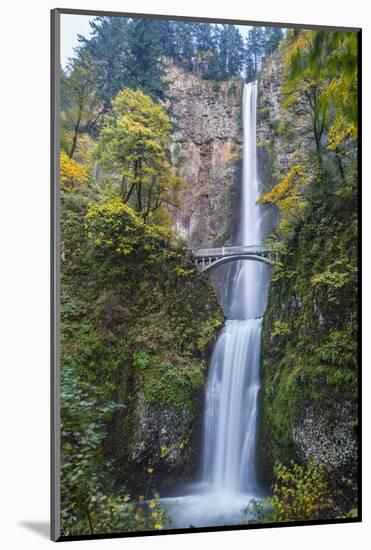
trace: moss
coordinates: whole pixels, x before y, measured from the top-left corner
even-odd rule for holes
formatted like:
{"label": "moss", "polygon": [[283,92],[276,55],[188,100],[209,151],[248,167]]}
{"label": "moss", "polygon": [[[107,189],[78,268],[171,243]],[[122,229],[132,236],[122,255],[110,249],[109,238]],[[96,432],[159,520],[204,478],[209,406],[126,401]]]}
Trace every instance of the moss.
{"label": "moss", "polygon": [[140,350],[134,354],[133,360],[134,368],[139,371],[146,399],[148,403],[153,405],[172,406],[179,410],[186,408],[192,408],[194,401],[194,397],[197,393],[204,385],[206,365],[204,361],[196,362],[188,361],[190,362],[179,361],[177,364],[161,357],[151,355],[145,350]]}
{"label": "moss", "polygon": [[[85,199],[86,191],[81,189],[65,197],[62,234],[65,245],[65,258],[62,264],[62,352],[62,369],[71,367],[101,400],[112,400],[119,406],[105,423],[102,444],[105,459],[111,466],[109,481],[120,486],[128,482],[130,471],[136,473],[153,455],[153,448],[144,449],[141,464],[133,465],[130,452],[138,432],[138,402],[143,392],[148,406],[143,410],[156,411],[158,438],[161,434],[161,422],[165,422],[166,415],[180,412],[178,431],[173,435],[175,447],[185,441],[191,441],[171,466],[173,470],[182,465],[187,457],[195,455],[196,435],[200,413],[200,396],[205,383],[208,355],[223,321],[223,315],[210,281],[198,272],[184,247],[168,232],[153,225],[145,224],[133,213],[121,205],[118,200],[93,204]],[[165,478],[169,473],[164,465],[162,474]],[[186,411],[187,421],[182,423],[183,411]]]}
{"label": "moss", "polygon": [[270,115],[270,112],[268,107],[266,106],[258,109],[257,116],[264,120],[265,120],[269,119]]}
{"label": "moss", "polygon": [[[323,266],[333,265],[335,257],[338,272],[343,263],[341,250],[352,249],[354,241],[351,216],[346,204],[338,202],[336,207],[325,202],[319,206],[309,205],[305,213],[306,221],[296,227],[280,257],[281,263],[277,265],[273,274],[263,328],[263,367],[261,464],[260,473],[263,478],[272,480],[274,464],[278,461],[284,464],[300,460],[293,439],[294,427],[308,405],[313,406],[319,411],[347,401],[355,404],[357,397],[357,317],[356,278],[351,268],[345,274],[333,275],[330,280],[331,288],[326,290],[316,283],[321,274],[329,272]],[[356,259],[348,256],[346,262],[354,266]],[[327,276],[324,287],[330,282]]]}

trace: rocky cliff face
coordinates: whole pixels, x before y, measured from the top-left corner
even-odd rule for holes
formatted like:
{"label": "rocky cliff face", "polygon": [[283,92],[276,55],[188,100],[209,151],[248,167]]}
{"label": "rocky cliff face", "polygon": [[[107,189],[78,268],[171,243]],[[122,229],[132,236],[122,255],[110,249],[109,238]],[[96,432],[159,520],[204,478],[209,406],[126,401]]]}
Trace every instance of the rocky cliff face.
{"label": "rocky cliff face", "polygon": [[191,247],[232,243],[236,229],[239,213],[240,180],[242,145],[242,118],[241,114],[243,83],[242,78],[219,83],[203,80],[198,76],[171,65],[168,69],[167,76],[169,83],[168,98],[166,106],[174,125],[172,152],[173,162],[186,182],[186,187],[182,193],[180,209],[173,213],[178,231]]}
{"label": "rocky cliff face", "polygon": [[140,491],[143,485],[143,473],[151,466],[154,471],[150,479],[162,494],[172,490],[182,481],[190,482],[196,479],[199,473],[201,463],[203,406],[204,400],[203,396],[204,391],[195,392],[192,398],[192,406],[186,405],[180,408],[176,408],[170,404],[166,406],[149,404],[143,391],[139,391],[136,397],[136,402],[131,421],[134,429],[129,440],[129,456],[124,460],[130,464],[126,471],[126,480],[134,490]]}
{"label": "rocky cliff face", "polygon": [[282,59],[279,51],[276,51],[266,60],[262,68],[258,83],[257,118],[257,164],[259,181],[261,185],[262,193],[270,190],[279,180],[281,175],[286,172],[292,162],[292,158],[295,153],[295,147],[289,145],[283,140],[280,128],[285,116],[281,107],[282,95],[281,86],[282,82],[283,70]]}

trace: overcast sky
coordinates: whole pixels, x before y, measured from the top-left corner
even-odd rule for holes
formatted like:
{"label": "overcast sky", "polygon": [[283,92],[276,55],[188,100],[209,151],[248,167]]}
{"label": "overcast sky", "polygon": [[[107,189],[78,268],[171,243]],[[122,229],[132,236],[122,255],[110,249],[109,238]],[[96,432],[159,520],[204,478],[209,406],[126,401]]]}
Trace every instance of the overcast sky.
{"label": "overcast sky", "polygon": [[[91,29],[89,23],[94,17],[84,15],[66,14],[61,14],[61,63],[63,68],[65,68],[69,58],[74,57],[74,48],[79,45],[77,39],[78,33],[88,38]],[[240,32],[245,38],[250,27],[249,26],[239,25]]]}
{"label": "overcast sky", "polygon": [[90,27],[89,22],[95,18],[83,15],[62,14],[61,17],[61,63],[63,68],[65,68],[68,60],[70,57],[74,57],[74,49],[78,44],[77,36],[80,34],[86,37],[90,35]]}

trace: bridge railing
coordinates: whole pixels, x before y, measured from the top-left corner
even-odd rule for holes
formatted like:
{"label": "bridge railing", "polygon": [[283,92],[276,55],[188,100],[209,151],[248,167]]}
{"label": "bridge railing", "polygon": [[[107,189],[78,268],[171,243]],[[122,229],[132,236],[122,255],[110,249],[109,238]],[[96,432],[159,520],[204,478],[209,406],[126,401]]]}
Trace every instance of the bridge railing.
{"label": "bridge railing", "polygon": [[218,257],[230,255],[249,254],[258,254],[274,252],[272,248],[259,245],[248,245],[246,246],[231,246],[215,248],[207,248],[203,249],[193,250],[193,255],[196,257]]}

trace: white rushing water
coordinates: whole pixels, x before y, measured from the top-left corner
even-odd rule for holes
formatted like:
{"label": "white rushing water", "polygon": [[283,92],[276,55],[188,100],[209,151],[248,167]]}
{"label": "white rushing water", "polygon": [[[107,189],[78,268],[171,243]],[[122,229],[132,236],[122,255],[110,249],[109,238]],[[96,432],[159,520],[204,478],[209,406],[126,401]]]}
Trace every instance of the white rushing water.
{"label": "white rushing water", "polygon": [[[174,526],[186,527],[190,524],[197,526],[220,525],[227,523],[239,523],[247,518],[240,511],[250,500],[258,495],[256,475],[256,456],[260,379],[260,351],[262,318],[266,306],[267,286],[269,275],[267,266],[259,262],[247,260],[239,262],[229,283],[228,296],[225,309],[229,318],[215,345],[212,356],[206,393],[204,424],[202,491],[197,495],[191,495],[177,500],[177,505],[172,508],[171,514]],[[243,245],[261,244],[262,235],[262,210],[256,204],[259,194],[256,153],[256,107],[257,83],[245,84],[243,96],[243,120],[244,136],[242,198],[240,236]]]}
{"label": "white rushing water", "polygon": [[[265,281],[267,268],[264,264],[254,261],[249,260],[239,262],[228,296],[231,303],[226,305],[232,314],[238,314],[238,319],[229,319],[215,346],[211,362],[206,398],[203,477],[210,485],[210,489],[215,492],[242,493],[254,494],[256,490],[256,441],[258,406],[258,395],[260,387],[260,347],[262,318],[266,303]],[[259,194],[256,164],[256,83],[245,84],[243,100],[244,140],[241,223],[241,239],[243,245],[261,244],[262,209],[256,204]]]}

